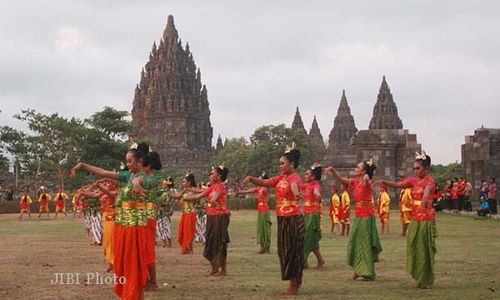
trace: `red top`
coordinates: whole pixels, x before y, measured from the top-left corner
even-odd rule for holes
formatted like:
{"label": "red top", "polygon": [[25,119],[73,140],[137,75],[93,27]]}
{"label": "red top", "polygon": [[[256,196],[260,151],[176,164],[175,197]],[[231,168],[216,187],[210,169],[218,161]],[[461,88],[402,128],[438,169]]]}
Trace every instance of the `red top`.
{"label": "red top", "polygon": [[465,193],[466,183],[463,181],[459,182],[458,181],[457,190],[457,195],[459,196],[463,196]]}
{"label": "red top", "polygon": [[366,184],[363,182],[361,182],[356,178],[352,179],[351,178],[350,187],[353,191],[354,199],[356,203],[355,208],[355,212],[356,218],[370,217],[375,215],[375,211],[373,201],[373,188],[371,184]]}
{"label": "red top", "polygon": [[[411,219],[417,221],[431,221],[435,219],[435,211],[432,207],[425,209],[423,205],[422,200],[426,187],[430,187],[429,197],[432,197],[435,191],[435,182],[433,178],[429,175],[422,179],[418,178],[409,178],[404,180],[403,183],[405,186],[411,188],[411,194],[413,202],[412,205],[412,210],[410,214]],[[432,199],[427,199],[430,201]]]}
{"label": "red top", "polygon": [[269,199],[269,188],[265,187],[259,187],[261,188],[257,188],[256,192],[258,205],[258,212],[269,212],[269,207],[268,203]]}
{"label": "red top", "polygon": [[319,214],[321,209],[321,198],[317,199],[314,192],[315,190],[319,190],[318,191],[321,196],[322,192],[320,183],[316,180],[309,183],[303,183],[300,187],[303,192],[304,200],[304,214],[308,215],[311,214]]}
{"label": "red top", "polygon": [[496,183],[490,183],[488,188],[489,188],[488,198],[491,199],[496,199],[497,188],[496,187]]}
{"label": "red top", "polygon": [[270,180],[271,184],[275,189],[276,199],[276,216],[289,217],[294,216],[302,214],[299,203],[299,199],[295,197],[292,191],[291,186],[292,183],[296,183],[299,188],[302,183],[301,176],[295,173],[288,176],[284,174],[272,177]]}
{"label": "red top", "polygon": [[451,198],[455,200],[458,199],[458,185],[459,184],[455,185],[451,188]]}
{"label": "red top", "polygon": [[[202,193],[208,197],[207,210],[207,215],[216,215],[229,214],[229,211],[227,207],[227,189],[224,183],[220,182],[222,183],[217,183],[212,185]],[[216,191],[220,193],[217,199],[213,199],[212,199]],[[212,203],[215,200],[216,203]]]}

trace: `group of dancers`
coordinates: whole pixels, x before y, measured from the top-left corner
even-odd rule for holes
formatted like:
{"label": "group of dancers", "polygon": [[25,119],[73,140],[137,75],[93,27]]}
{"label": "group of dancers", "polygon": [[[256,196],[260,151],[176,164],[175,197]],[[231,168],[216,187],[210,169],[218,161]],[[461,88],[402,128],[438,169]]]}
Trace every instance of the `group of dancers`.
{"label": "group of dancers", "polygon": [[[354,269],[352,279],[375,280],[375,266],[382,248],[375,222],[374,186],[380,185],[381,191],[378,202],[379,217],[384,225],[388,223],[389,202],[386,187],[405,189],[410,209],[404,216],[410,220],[407,237],[407,270],[417,282],[419,288],[427,288],[434,283],[434,263],[436,230],[435,213],[430,198],[436,185],[429,174],[431,159],[424,152],[416,155],[414,166],[415,177],[396,182],[373,180],[376,167],[372,159],[358,163],[353,172],[354,178],[345,178],[333,167],[324,168],[316,164],[306,170],[304,180],[297,172],[301,155],[299,150],[293,145],[287,147],[279,160],[280,173],[270,178],[264,172],[260,177],[247,176],[243,181],[243,187],[253,183],[254,188],[238,190],[236,194],[256,193],[258,204],[257,243],[261,245],[260,253],[270,253],[271,225],[269,206],[269,188],[274,188],[276,201],[278,252],[282,279],[290,282],[283,295],[294,295],[298,293],[302,284],[303,269],[308,267],[307,259],[311,252],[316,256],[319,268],[326,264],[320,253],[322,198],[321,179],[323,174],[333,177],[341,183],[342,196],[332,197],[331,219],[337,218],[342,224],[342,234],[348,235],[347,263]],[[117,172],[109,171],[84,163],[77,163],[70,173],[73,178],[80,169],[103,178],[94,183],[80,188],[75,195],[83,205],[85,223],[95,242],[101,241],[111,271],[126,280],[115,283],[115,293],[123,299],[142,299],[144,291],[157,288],[155,244],[157,239],[163,240],[165,247],[171,247],[171,219],[173,201],[177,200],[182,202],[182,212],[177,239],[183,254],[193,253],[193,240],[199,227],[198,239],[204,244],[203,254],[210,264],[209,276],[227,276],[227,248],[230,241],[228,232],[230,213],[227,204],[228,191],[225,183],[229,172],[223,164],[212,168],[207,187],[197,186],[193,175],[189,174],[184,177],[181,191],[175,191],[172,178],[161,180],[157,173],[162,167],[158,153],[151,151],[146,143],[132,145],[125,155],[126,168]],[[350,208],[349,190],[353,196],[355,203],[355,217],[351,224],[349,216]],[[197,214],[197,208],[206,207],[206,213]],[[102,219],[97,207],[101,202]]]}
{"label": "group of dancers", "polygon": [[[178,200],[182,202],[182,212],[177,239],[183,254],[193,253],[193,239],[205,244],[203,256],[210,262],[211,267],[210,274],[214,276],[226,276],[229,215],[227,207],[227,191],[225,183],[229,171],[222,165],[213,168],[209,176],[210,184],[206,187],[196,185],[194,175],[190,174],[185,176],[181,192],[175,190],[172,178],[161,180],[157,172],[163,167],[157,152],[151,152],[146,143],[132,145],[125,155],[126,169],[117,172],[105,170],[82,162],[75,165],[70,173],[73,178],[80,169],[104,178],[77,190],[77,196],[84,204],[85,223],[95,242],[102,241],[104,253],[109,263],[109,271],[113,271],[118,278],[125,278],[115,284],[115,293],[123,299],[142,299],[144,291],[156,289],[158,285],[156,278],[156,259],[155,246],[157,238],[164,241],[163,247],[171,247],[171,219],[173,201]],[[104,228],[97,228],[101,222],[98,212],[90,211],[86,214],[86,207],[94,207],[93,203],[101,203]],[[197,207],[202,211],[201,215],[197,215]],[[208,199],[205,205],[201,203],[204,198]]]}
{"label": "group of dancers", "polygon": [[[55,218],[56,220],[59,213],[64,213],[65,216],[67,216],[66,201],[69,197],[62,188],[52,197],[44,186],[41,186],[38,194],[39,212],[38,218],[42,218],[41,217],[44,212],[49,220],[50,216],[49,204],[52,199],[55,203]],[[33,201],[29,193],[28,188],[21,191],[20,202],[20,214],[17,219],[22,219],[25,213],[30,219],[31,217],[31,205]]]}

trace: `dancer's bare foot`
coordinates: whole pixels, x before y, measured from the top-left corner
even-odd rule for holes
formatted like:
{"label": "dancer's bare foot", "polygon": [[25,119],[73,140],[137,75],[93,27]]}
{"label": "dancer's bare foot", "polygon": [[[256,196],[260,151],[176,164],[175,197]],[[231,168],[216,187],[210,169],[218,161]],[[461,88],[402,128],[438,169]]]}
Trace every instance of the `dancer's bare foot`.
{"label": "dancer's bare foot", "polygon": [[428,286],[419,284],[418,283],[417,288],[422,289],[427,289],[430,287]]}
{"label": "dancer's bare foot", "polygon": [[220,270],[220,271],[214,274],[213,275],[213,276],[222,277],[227,276],[227,272],[224,270]]}
{"label": "dancer's bare foot", "polygon": [[297,295],[298,293],[298,288],[291,288],[291,287],[289,288],[280,294],[283,296],[290,296]]}
{"label": "dancer's bare foot", "polygon": [[318,268],[323,268],[325,266],[325,262],[326,261],[322,260],[318,262],[317,267]]}
{"label": "dancer's bare foot", "polygon": [[215,270],[211,270],[208,275],[211,276],[215,276],[213,275],[219,272],[216,268]]}
{"label": "dancer's bare foot", "polygon": [[158,287],[157,283],[153,283],[148,281],[145,286],[144,289],[146,291],[155,291]]}
{"label": "dancer's bare foot", "polygon": [[359,276],[355,273],[354,272],[351,278],[353,280],[355,280],[359,278]]}

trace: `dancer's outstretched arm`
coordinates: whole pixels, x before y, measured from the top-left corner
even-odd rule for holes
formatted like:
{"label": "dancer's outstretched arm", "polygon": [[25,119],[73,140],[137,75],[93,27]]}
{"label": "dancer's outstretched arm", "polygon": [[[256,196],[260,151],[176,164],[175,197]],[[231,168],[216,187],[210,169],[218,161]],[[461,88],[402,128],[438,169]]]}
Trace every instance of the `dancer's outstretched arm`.
{"label": "dancer's outstretched arm", "polygon": [[88,172],[98,176],[100,177],[104,177],[116,180],[118,180],[118,173],[116,172],[106,170],[102,168],[93,166],[86,163],[80,162],[79,161],[72,169],[70,175],[71,177],[75,177],[78,170],[83,169]]}

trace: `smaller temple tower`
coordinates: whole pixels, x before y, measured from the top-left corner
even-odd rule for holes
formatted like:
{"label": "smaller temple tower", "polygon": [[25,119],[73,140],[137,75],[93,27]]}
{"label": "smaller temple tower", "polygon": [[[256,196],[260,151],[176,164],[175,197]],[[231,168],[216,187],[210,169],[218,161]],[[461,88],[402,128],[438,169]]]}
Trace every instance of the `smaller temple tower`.
{"label": "smaller temple tower", "polygon": [[316,119],[316,116],[314,116],[310,131],[308,137],[309,143],[311,147],[311,156],[313,161],[316,162],[321,163],[324,161],[324,157],[326,153],[326,147]]}

